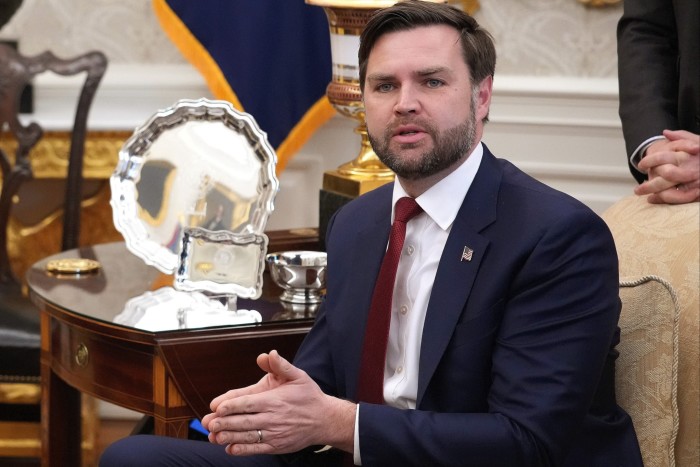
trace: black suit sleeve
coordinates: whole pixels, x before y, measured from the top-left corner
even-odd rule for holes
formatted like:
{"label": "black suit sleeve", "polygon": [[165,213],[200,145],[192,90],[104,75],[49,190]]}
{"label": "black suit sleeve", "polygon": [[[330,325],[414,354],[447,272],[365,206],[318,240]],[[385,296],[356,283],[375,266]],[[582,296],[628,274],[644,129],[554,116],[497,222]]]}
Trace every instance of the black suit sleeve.
{"label": "black suit sleeve", "polygon": [[[674,8],[669,0],[650,0],[646,1],[626,0],[624,4],[624,12],[618,24],[617,32],[618,48],[618,72],[620,105],[619,110],[628,157],[646,140],[654,136],[661,135],[664,129],[678,129],[678,42]],[[643,181],[647,177],[631,166],[630,170],[638,181]]]}

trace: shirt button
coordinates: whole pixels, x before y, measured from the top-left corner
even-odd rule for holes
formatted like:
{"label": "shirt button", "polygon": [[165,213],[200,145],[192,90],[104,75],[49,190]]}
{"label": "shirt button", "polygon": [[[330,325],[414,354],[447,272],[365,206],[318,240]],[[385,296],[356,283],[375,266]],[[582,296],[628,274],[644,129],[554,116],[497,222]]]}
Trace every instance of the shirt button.
{"label": "shirt button", "polygon": [[409,256],[413,254],[415,250],[414,246],[410,245],[407,248],[407,253]]}
{"label": "shirt button", "polygon": [[406,305],[402,305],[400,308],[400,312],[402,315],[406,315],[408,311],[408,307]]}
{"label": "shirt button", "polygon": [[404,367],[401,366],[397,367],[396,371],[398,374],[402,373],[403,369],[403,368]]}

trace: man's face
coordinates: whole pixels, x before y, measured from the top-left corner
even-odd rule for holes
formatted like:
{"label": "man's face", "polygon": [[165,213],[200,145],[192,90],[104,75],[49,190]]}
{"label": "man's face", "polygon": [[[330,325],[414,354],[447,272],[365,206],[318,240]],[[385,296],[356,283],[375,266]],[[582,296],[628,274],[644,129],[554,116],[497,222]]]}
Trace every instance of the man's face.
{"label": "man's face", "polygon": [[456,162],[467,156],[481,137],[483,126],[481,119],[487,114],[490,97],[490,78],[484,92],[481,85],[473,96],[469,70],[463,59],[458,31],[448,26],[436,25],[385,34],[378,39],[369,56],[364,91],[364,101],[368,131],[371,143],[380,160],[402,178],[408,180],[422,179],[457,166]]}

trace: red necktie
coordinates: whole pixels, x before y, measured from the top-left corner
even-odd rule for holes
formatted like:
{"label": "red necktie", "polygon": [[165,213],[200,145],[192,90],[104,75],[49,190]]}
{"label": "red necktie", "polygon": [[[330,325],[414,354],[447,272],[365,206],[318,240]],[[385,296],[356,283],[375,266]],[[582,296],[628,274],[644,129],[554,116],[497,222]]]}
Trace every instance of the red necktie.
{"label": "red necktie", "polygon": [[372,403],[383,404],[383,381],[391,314],[392,299],[398,263],[402,252],[406,230],[406,223],[412,218],[422,212],[422,208],[417,204],[414,198],[404,197],[397,201],[394,212],[394,221],[392,225],[388,247],[381,266],[373,294],[365,332],[357,396],[357,400]]}

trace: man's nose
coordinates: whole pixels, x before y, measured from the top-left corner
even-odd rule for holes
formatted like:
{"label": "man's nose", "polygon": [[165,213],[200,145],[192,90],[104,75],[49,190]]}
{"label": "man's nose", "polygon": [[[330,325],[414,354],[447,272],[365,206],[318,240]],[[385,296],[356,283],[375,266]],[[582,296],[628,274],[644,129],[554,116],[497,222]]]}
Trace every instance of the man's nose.
{"label": "man's nose", "polygon": [[420,103],[415,89],[411,86],[402,86],[398,94],[394,110],[398,114],[415,113],[419,111],[420,107]]}

